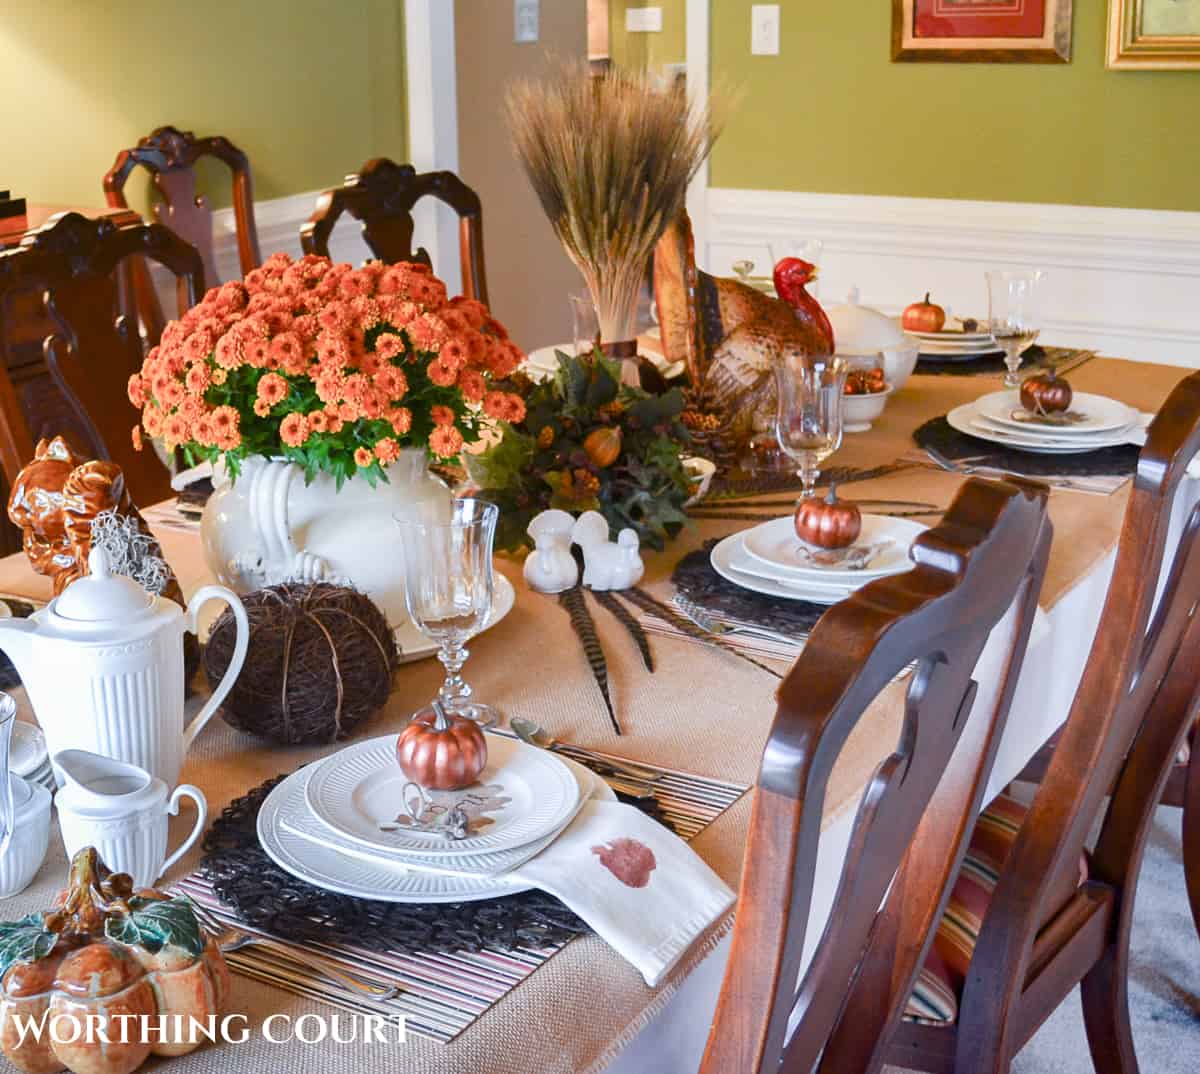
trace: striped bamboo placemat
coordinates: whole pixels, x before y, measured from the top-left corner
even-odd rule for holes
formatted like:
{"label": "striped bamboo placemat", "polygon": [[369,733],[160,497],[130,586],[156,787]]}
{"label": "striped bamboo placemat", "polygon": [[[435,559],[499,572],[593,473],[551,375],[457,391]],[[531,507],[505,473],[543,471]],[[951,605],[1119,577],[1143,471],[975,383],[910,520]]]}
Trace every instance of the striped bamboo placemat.
{"label": "striped bamboo placemat", "polygon": [[[412,954],[341,944],[306,943],[302,948],[365,980],[402,989],[396,999],[374,999],[320,978],[314,971],[298,963],[285,962],[281,953],[297,946],[245,924],[214,895],[210,882],[196,872],[172,886],[201,904],[214,916],[246,932],[272,941],[272,951],[250,945],[226,954],[230,967],[239,974],[357,1014],[380,1015],[391,1020],[403,1015],[407,1032],[441,1042],[449,1042],[556,953],[563,945],[502,951]],[[746,792],[747,786],[638,762],[639,766],[661,777],[651,786],[661,815],[683,839],[690,841]],[[605,777],[608,764],[621,764],[621,757],[561,744],[563,753]]]}

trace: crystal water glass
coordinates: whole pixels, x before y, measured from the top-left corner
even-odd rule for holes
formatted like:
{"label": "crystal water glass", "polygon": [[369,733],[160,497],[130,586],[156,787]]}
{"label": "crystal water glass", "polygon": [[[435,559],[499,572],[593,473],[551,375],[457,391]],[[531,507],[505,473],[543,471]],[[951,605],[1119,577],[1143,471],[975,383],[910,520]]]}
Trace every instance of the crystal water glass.
{"label": "crystal water glass", "polygon": [[821,462],[834,453],[841,444],[843,427],[843,395],[848,372],[847,360],[839,356],[812,356],[789,352],[775,366],[777,397],[776,437],[780,449],[798,464],[804,497],[813,496]]}
{"label": "crystal water glass", "polygon": [[595,305],[589,292],[584,291],[569,295],[568,300],[571,308],[573,329],[573,340],[576,356],[590,354],[600,344],[600,327]]}
{"label": "crystal water glass", "polygon": [[493,549],[498,507],[475,498],[417,504],[395,516],[401,539],[408,614],[419,631],[439,645],[438,657],[445,669],[445,677],[437,698],[447,709],[487,727],[497,723],[497,713],[491,707],[474,700],[472,690],[461,673],[469,654],[465,643],[482,630],[491,612],[494,592]]}
{"label": "crystal water glass", "polygon": [[1006,388],[1019,388],[1021,381],[1018,373],[1023,353],[1037,340],[1040,330],[1042,289],[1045,273],[1039,270],[1026,271],[992,271],[986,273],[989,300],[988,329],[997,345],[1004,349],[1006,372],[1003,382]]}
{"label": "crystal water glass", "polygon": [[13,834],[15,820],[12,782],[15,777],[10,773],[10,740],[16,717],[17,708],[14,699],[7,694],[0,693],[0,773],[3,773],[3,782],[0,786],[0,858],[6,853]]}

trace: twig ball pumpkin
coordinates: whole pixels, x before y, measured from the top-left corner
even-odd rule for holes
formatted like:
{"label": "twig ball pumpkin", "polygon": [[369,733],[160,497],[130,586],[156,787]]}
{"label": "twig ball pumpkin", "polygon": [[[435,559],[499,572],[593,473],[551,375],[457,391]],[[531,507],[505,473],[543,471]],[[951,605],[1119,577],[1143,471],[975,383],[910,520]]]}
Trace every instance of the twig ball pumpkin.
{"label": "twig ball pumpkin", "polygon": [[832,485],[826,497],[813,496],[804,498],[797,506],[794,518],[795,531],[800,540],[812,546],[824,549],[838,549],[850,546],[860,535],[862,526],[861,513],[857,505],[837,499],[836,485]]}
{"label": "twig ball pumpkin", "polygon": [[[242,597],[249,623],[249,647],[243,668],[221,709],[223,718],[234,728],[280,744],[330,743],[347,736],[386,703],[399,656],[393,635],[384,615],[368,597],[351,588],[320,582],[282,584],[261,589]],[[232,613],[226,610],[214,625],[204,652],[204,668],[210,682],[219,682],[230,661],[237,631]]]}
{"label": "twig ball pumpkin", "polygon": [[1048,414],[1069,410],[1073,397],[1073,390],[1066,380],[1058,376],[1051,370],[1046,373],[1029,377],[1022,382],[1019,393],[1022,406],[1030,412]]}
{"label": "twig ball pumpkin", "polygon": [[448,791],[459,790],[475,783],[487,764],[488,749],[486,739],[480,726],[470,719],[450,713],[435,698],[431,711],[419,713],[399,736],[396,749],[398,763],[406,777],[426,789]]}

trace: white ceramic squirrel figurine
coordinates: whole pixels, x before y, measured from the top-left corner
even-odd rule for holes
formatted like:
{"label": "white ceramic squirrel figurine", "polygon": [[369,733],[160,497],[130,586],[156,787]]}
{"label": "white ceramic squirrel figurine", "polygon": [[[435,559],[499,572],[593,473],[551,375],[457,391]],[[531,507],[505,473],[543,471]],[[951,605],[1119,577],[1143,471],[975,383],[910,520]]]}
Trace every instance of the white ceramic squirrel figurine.
{"label": "white ceramic squirrel figurine", "polygon": [[571,588],[578,582],[578,566],[571,552],[572,532],[575,520],[568,512],[553,509],[541,512],[533,518],[526,530],[535,543],[535,549],[527,556],[524,566],[524,578],[532,590],[553,595]]}
{"label": "white ceramic squirrel figurine", "polygon": [[638,583],[644,574],[644,566],[639,553],[639,541],[636,531],[630,528],[621,530],[616,542],[609,541],[609,523],[599,512],[589,511],[582,514],[574,525],[571,536],[573,542],[583,549],[585,563],[583,585],[595,590],[620,590],[630,588]]}

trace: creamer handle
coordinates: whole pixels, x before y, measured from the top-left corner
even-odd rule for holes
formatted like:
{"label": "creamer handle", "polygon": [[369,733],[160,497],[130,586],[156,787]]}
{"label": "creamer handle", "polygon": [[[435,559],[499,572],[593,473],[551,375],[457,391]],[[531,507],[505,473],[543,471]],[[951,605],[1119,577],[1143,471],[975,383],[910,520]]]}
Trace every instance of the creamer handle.
{"label": "creamer handle", "polygon": [[216,686],[210,698],[184,732],[184,752],[186,752],[228,694],[241,670],[247,652],[249,636],[249,626],[244,607],[239,598],[230,590],[220,585],[209,585],[198,590],[189,602],[185,627],[189,632],[196,633],[198,612],[202,606],[210,600],[221,599],[229,605],[236,622],[236,638],[231,660],[222,679]]}

